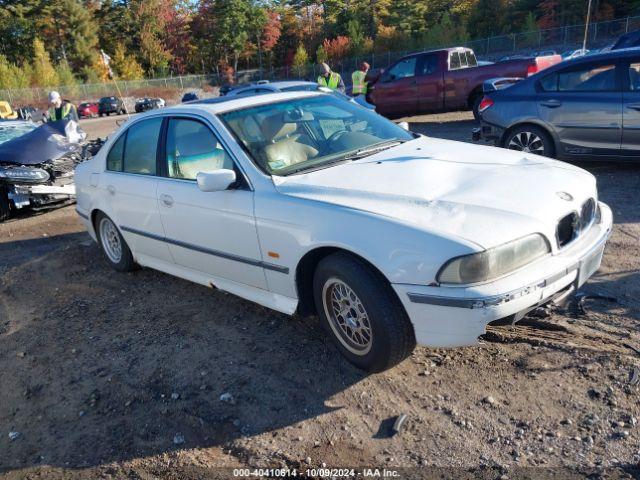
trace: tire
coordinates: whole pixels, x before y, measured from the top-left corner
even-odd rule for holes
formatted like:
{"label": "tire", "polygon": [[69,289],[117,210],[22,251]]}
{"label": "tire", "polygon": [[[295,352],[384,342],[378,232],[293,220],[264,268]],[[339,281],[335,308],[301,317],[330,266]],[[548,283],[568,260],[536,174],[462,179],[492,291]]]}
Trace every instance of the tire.
{"label": "tire", "polygon": [[483,97],[482,95],[476,95],[472,98],[471,103],[473,115],[476,121],[480,121],[480,116],[479,107]]}
{"label": "tire", "polygon": [[[371,372],[380,372],[392,367],[410,355],[416,344],[414,329],[402,305],[386,279],[364,262],[346,253],[334,253],[323,259],[318,265],[314,274],[313,286],[316,309],[324,329],[333,340],[341,354],[351,363],[361,369]],[[351,306],[350,312],[338,313],[333,309],[337,297],[343,300],[343,307]],[[340,317],[345,323],[358,327],[358,331],[340,326]]]}
{"label": "tire", "polygon": [[8,189],[5,185],[0,185],[0,222],[3,222],[9,219],[11,215],[11,204],[8,195]]}
{"label": "tire", "polygon": [[553,157],[555,152],[553,141],[548,133],[541,128],[534,125],[523,125],[514,128],[507,134],[503,143],[503,147],[508,149],[541,155],[548,157]]}
{"label": "tire", "polygon": [[101,212],[96,215],[94,226],[102,251],[107,260],[116,271],[127,272],[135,270],[137,266],[133,258],[132,253],[121,234],[112,220],[107,216]]}

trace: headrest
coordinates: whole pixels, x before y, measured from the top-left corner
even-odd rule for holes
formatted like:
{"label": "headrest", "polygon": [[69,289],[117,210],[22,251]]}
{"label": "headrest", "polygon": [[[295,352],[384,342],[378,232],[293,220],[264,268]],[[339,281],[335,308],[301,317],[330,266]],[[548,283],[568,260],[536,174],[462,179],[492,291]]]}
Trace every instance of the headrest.
{"label": "headrest", "polygon": [[265,140],[268,141],[276,141],[285,137],[293,133],[297,130],[297,123],[285,123],[283,120],[283,113],[279,113],[265,118],[262,122],[260,127]]}

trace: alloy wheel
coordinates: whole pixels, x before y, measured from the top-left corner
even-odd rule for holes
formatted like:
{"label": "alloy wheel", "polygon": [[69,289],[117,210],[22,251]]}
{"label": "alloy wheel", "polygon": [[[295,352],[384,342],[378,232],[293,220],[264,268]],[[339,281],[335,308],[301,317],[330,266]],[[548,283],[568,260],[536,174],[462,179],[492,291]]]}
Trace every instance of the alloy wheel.
{"label": "alloy wheel", "polygon": [[100,238],[105,252],[110,261],[117,264],[122,260],[122,245],[119,233],[111,220],[105,217],[101,219],[99,226]]}
{"label": "alloy wheel", "polygon": [[532,132],[526,131],[522,131],[513,136],[509,142],[508,147],[509,149],[514,150],[542,155],[544,154],[544,142],[539,136]]}
{"label": "alloy wheel", "polygon": [[324,311],[333,332],[336,337],[345,348],[356,355],[364,356],[371,350],[373,338],[371,324],[367,313],[362,302],[353,290],[343,281],[334,277],[327,280],[324,285],[322,295]]}

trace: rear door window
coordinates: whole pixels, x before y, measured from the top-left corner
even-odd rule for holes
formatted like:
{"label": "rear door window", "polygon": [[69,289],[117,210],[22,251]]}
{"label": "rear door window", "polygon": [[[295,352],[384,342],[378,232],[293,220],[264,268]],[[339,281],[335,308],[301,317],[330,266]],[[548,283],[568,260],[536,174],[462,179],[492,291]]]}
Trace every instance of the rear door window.
{"label": "rear door window", "polygon": [[162,118],[158,117],[142,121],[135,124],[130,127],[127,132],[123,156],[123,172],[147,175],[156,175],[156,160],[158,141],[162,122]]}
{"label": "rear door window", "polygon": [[547,92],[607,92],[618,91],[619,89],[616,73],[616,66],[612,64],[601,63],[595,64],[592,63],[578,67],[573,67],[555,73],[543,78],[540,82],[540,87]]}
{"label": "rear door window", "polygon": [[123,169],[123,159],[124,147],[126,139],[126,132],[120,136],[112,147],[107,156],[107,170],[112,171],[116,171],[121,172]]}

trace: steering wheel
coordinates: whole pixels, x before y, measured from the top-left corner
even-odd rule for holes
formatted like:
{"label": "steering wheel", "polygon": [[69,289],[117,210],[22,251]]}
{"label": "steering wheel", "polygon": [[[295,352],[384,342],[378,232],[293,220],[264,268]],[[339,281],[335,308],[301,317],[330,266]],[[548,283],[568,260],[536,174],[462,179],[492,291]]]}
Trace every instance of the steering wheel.
{"label": "steering wheel", "polygon": [[339,130],[335,132],[334,132],[326,139],[325,144],[325,148],[323,154],[327,154],[332,153],[332,143],[336,141],[344,135],[344,134],[349,133],[347,130]]}

